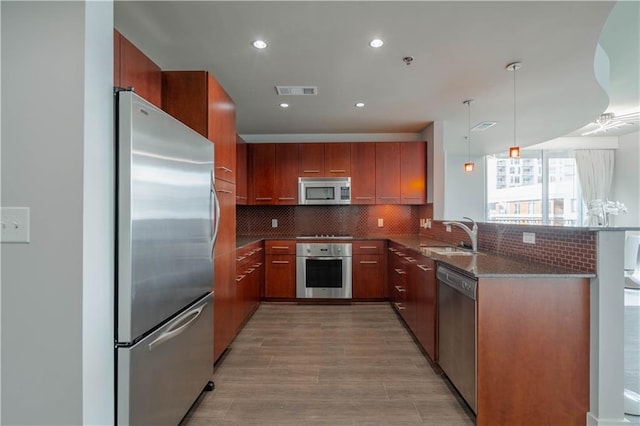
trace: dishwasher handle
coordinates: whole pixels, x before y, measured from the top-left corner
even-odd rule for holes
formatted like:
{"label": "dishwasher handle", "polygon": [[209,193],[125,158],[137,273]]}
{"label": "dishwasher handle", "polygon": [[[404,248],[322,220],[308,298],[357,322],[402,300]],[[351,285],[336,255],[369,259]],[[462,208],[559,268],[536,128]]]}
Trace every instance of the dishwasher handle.
{"label": "dishwasher handle", "polygon": [[437,278],[439,282],[446,285],[463,294],[467,297],[475,301],[477,297],[477,280],[473,278],[454,271],[445,267],[439,266],[437,269]]}

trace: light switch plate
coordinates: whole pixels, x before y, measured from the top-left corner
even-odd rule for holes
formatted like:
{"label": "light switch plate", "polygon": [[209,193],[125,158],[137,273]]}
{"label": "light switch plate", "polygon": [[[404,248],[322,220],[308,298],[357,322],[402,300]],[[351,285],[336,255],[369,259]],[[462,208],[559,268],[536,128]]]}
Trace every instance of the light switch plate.
{"label": "light switch plate", "polygon": [[2,207],[0,215],[0,242],[5,243],[30,243],[30,209],[27,207]]}
{"label": "light switch plate", "polygon": [[378,227],[383,227],[384,225],[384,223],[383,218],[378,218]]}
{"label": "light switch plate", "polygon": [[272,219],[272,228],[277,228],[278,226],[278,220],[276,219]]}

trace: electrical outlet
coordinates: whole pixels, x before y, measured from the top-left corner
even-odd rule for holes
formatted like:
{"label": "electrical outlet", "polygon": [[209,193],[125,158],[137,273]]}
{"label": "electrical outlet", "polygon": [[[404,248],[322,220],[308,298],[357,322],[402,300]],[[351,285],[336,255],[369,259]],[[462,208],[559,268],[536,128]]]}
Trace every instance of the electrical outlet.
{"label": "electrical outlet", "polygon": [[523,232],[522,237],[522,239],[523,243],[530,244],[535,244],[535,233]]}
{"label": "electrical outlet", "polygon": [[276,219],[272,219],[272,228],[277,228],[278,226],[278,220]]}
{"label": "electrical outlet", "polygon": [[451,225],[446,225],[446,232],[451,232]]}
{"label": "electrical outlet", "polygon": [[419,227],[422,228],[426,228],[426,222],[425,224],[426,220],[424,219],[420,219],[419,222]]}
{"label": "electrical outlet", "polygon": [[384,223],[383,218],[378,218],[378,222],[377,220],[378,227],[383,227],[384,225]]}
{"label": "electrical outlet", "polygon": [[426,219],[425,222],[426,220],[425,228],[430,229],[432,224],[432,220],[430,219]]}
{"label": "electrical outlet", "polygon": [[4,207],[1,209],[0,220],[0,229],[1,227],[0,240],[3,243],[30,243],[30,209],[27,207]]}

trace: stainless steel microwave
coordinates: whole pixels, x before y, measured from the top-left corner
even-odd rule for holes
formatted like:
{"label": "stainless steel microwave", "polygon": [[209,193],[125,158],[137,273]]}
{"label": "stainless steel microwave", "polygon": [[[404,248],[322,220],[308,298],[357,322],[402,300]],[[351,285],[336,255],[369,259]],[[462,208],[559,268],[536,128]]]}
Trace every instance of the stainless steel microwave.
{"label": "stainless steel microwave", "polygon": [[350,177],[345,177],[333,178],[329,177],[321,178],[311,178],[301,177],[298,179],[299,195],[299,204],[308,205],[346,205],[351,204],[351,181]]}

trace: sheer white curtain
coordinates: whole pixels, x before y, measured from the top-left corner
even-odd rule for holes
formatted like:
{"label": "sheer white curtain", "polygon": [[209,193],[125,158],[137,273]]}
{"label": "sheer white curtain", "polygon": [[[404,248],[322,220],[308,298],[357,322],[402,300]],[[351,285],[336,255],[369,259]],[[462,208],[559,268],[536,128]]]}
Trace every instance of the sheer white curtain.
{"label": "sheer white curtain", "polygon": [[583,199],[587,207],[589,212],[587,225],[606,225],[606,215],[601,207],[608,199],[614,171],[614,150],[576,150],[575,154],[577,170],[580,181]]}

